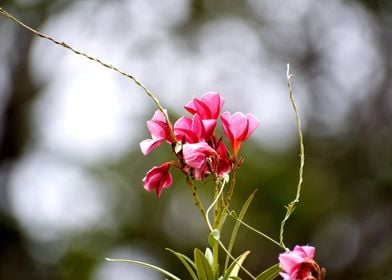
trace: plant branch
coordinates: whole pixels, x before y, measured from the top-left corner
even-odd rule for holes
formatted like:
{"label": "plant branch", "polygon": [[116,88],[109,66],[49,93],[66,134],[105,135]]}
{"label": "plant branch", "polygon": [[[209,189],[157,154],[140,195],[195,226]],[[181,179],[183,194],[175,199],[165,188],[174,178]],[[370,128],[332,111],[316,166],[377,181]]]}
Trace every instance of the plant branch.
{"label": "plant branch", "polygon": [[176,140],[173,132],[173,128],[166,111],[162,106],[159,101],[156,97],[146,85],[139,80],[134,76],[123,71],[116,67],[97,58],[85,53],[78,50],[74,48],[67,43],[55,39],[38,31],[24,23],[6,11],[0,6],[0,14],[8,18],[32,33],[35,35],[47,40],[57,45],[69,50],[75,54],[86,58],[99,64],[104,67],[114,71],[121,75],[126,77],[131,80],[145,92],[153,101],[159,110],[163,113],[168,124],[172,135],[171,136],[173,141],[176,142]]}
{"label": "plant branch", "polygon": [[206,221],[208,225],[208,220],[206,220],[206,217],[205,211],[198,194],[196,188],[196,187],[192,181],[192,180],[189,175],[190,174],[187,174],[186,179],[186,181],[188,185],[191,189],[193,198],[194,198],[195,204],[198,208],[203,218],[204,218]]}

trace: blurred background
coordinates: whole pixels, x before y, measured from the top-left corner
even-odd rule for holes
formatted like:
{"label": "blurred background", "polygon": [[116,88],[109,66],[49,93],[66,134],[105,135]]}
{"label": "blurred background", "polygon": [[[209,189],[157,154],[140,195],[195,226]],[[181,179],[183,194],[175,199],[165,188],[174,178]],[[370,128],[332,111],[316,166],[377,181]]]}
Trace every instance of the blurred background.
{"label": "blurred background", "polygon": [[[124,0],[110,1],[88,0],[0,0],[0,5],[23,21],[39,30],[133,74],[149,86],[168,110],[173,120],[186,112],[182,108],[191,98],[207,91],[219,91],[226,99],[224,110],[252,113],[261,120],[261,126],[241,150],[245,162],[238,175],[236,193],[232,208],[238,210],[253,190],[259,189],[246,217],[248,223],[278,239],[279,224],[285,212],[284,206],[294,197],[299,163],[295,119],[289,100],[286,82],[286,64],[290,63],[294,75],[293,86],[303,123],[306,157],[302,200],[286,229],[286,245],[309,244],[317,247],[317,261],[327,269],[327,279],[392,279],[392,64],[392,3],[388,0],[275,1],[261,0],[236,1],[180,0]],[[166,251],[166,247],[191,255],[193,247],[206,248],[207,232],[181,174],[175,173],[175,184],[158,199],[144,190],[141,181],[148,169],[168,159],[168,149],[162,148],[144,157],[137,144],[149,136],[145,123],[154,114],[154,105],[137,86],[125,78],[33,35],[6,18],[0,18],[0,279],[165,279],[161,275],[142,267],[106,262],[105,257],[143,260],[170,270],[183,279],[189,279],[176,258]],[[255,274],[278,261],[279,248],[242,227],[235,249],[235,255],[249,249],[252,253],[244,265]]]}

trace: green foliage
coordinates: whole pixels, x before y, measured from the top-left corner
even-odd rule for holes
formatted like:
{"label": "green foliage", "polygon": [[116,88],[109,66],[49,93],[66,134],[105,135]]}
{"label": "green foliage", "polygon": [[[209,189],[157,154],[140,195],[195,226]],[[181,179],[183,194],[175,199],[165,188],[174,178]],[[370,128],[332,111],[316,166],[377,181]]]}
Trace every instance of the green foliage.
{"label": "green foliage", "polygon": [[250,251],[246,251],[241,255],[234,261],[231,264],[225,272],[225,273],[222,279],[223,280],[235,279],[238,278],[238,274],[241,267],[243,263],[247,257],[249,255]]}
{"label": "green foliage", "polygon": [[227,254],[225,262],[225,270],[227,267],[229,262],[229,258],[231,253],[236,239],[240,224],[240,221],[242,221],[245,215],[247,210],[253,199],[255,195],[256,191],[254,191],[248,198],[242,207],[240,213],[232,231],[229,243],[228,250],[229,254],[228,254]]}
{"label": "green foliage", "polygon": [[107,261],[116,262],[121,262],[134,264],[144,266],[157,271],[169,277],[174,280],[182,280],[173,274],[157,266],[153,265],[140,261],[124,259],[114,259],[106,258]]}
{"label": "green foliage", "polygon": [[199,249],[195,248],[194,253],[194,258],[196,266],[196,270],[198,277],[199,280],[215,280],[214,274],[211,266],[207,258],[206,257]]}
{"label": "green foliage", "polygon": [[267,269],[255,278],[257,279],[255,280],[272,280],[276,278],[279,274],[281,271],[279,264],[276,264]]}
{"label": "green foliage", "polygon": [[190,258],[183,254],[178,252],[176,252],[168,248],[166,249],[171,252],[176,256],[178,257],[178,258],[183,264],[187,270],[190,274],[193,280],[198,280],[198,278],[196,274],[195,275],[196,266],[195,264]]}
{"label": "green foliage", "polygon": [[208,240],[209,244],[211,247],[215,246],[215,245],[220,239],[220,231],[217,229],[213,229],[213,230],[210,234]]}

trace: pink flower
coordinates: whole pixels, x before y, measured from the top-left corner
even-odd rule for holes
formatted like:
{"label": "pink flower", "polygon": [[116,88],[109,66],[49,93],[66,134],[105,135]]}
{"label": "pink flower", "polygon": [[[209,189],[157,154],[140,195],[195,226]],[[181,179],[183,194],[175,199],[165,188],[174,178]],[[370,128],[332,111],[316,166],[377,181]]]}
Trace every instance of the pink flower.
{"label": "pink flower", "polygon": [[252,133],[253,133],[260,123],[254,115],[250,114],[244,115],[243,113],[237,112],[232,115],[228,112],[224,112],[221,116],[222,123],[224,131],[226,135],[229,139],[233,150],[233,154],[236,155],[242,143],[247,140]]}
{"label": "pink flower", "polygon": [[161,111],[157,110],[151,120],[147,121],[147,126],[150,133],[153,139],[147,139],[140,142],[140,147],[143,154],[146,155],[152,150],[160,145],[163,141],[172,142],[170,130],[164,115]]}
{"label": "pink flower", "polygon": [[217,150],[218,157],[217,168],[217,173],[220,177],[221,176],[230,172],[232,167],[232,163],[227,149],[224,143],[222,141],[220,142],[219,142]]}
{"label": "pink flower", "polygon": [[224,98],[218,93],[214,92],[207,92],[199,99],[195,98],[183,107],[192,114],[198,113],[202,119],[218,119],[220,111],[223,106],[224,102]]}
{"label": "pink flower", "polygon": [[192,114],[198,114],[202,121],[206,131],[206,135],[210,136],[214,133],[216,125],[217,120],[219,117],[220,111],[223,106],[224,102],[224,98],[218,93],[214,92],[208,92],[203,94],[201,99],[195,98],[183,107]]}
{"label": "pink flower", "polygon": [[159,198],[161,194],[163,189],[169,188],[171,185],[173,180],[171,175],[169,172],[170,165],[173,163],[168,162],[166,163],[165,163],[160,166],[156,166],[149,170],[146,175],[143,179],[144,188],[149,192],[155,189],[156,190],[156,194]]}
{"label": "pink flower", "polygon": [[196,143],[201,141],[205,141],[206,135],[204,126],[200,118],[201,117],[197,114],[196,113],[192,119],[188,117],[182,117],[175,122],[174,127],[174,132],[176,137],[178,141],[182,141],[184,137],[185,142],[190,143]]}
{"label": "pink flower", "polygon": [[314,260],[315,252],[315,248],[311,246],[300,246],[296,245],[293,251],[288,251],[279,255],[280,268],[284,271],[280,273],[284,280],[320,280],[324,279],[325,273],[325,269],[321,268]]}
{"label": "pink flower", "polygon": [[200,143],[188,144],[188,143],[183,145],[183,157],[186,164],[191,167],[195,169],[195,175],[196,179],[201,180],[204,176],[207,171],[207,166],[206,164],[207,158],[217,154],[216,153],[215,150],[209,146],[206,142],[198,142]]}

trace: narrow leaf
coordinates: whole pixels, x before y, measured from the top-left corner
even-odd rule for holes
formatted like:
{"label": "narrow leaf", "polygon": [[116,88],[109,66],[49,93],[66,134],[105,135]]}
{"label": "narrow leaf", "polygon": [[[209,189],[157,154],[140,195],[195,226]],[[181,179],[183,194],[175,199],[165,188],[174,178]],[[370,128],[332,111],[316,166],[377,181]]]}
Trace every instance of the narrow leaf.
{"label": "narrow leaf", "polygon": [[[253,199],[255,195],[257,190],[255,190],[248,198],[244,204],[240,212],[233,229],[230,240],[228,248],[228,252],[231,254],[237,235],[240,226],[240,222],[237,220],[242,220],[244,217],[249,206]],[[229,254],[227,254],[225,262],[224,270],[226,270],[228,266],[229,262]]]}
{"label": "narrow leaf", "polygon": [[237,256],[236,261],[233,261],[229,267],[225,272],[223,280],[226,280],[238,277],[239,270],[248,255],[249,255],[250,251],[246,251],[238,257]]}
{"label": "narrow leaf", "polygon": [[199,249],[195,248],[194,253],[194,257],[197,273],[199,280],[215,280],[214,275],[211,267],[208,261],[205,256]]}
{"label": "narrow leaf", "polygon": [[266,270],[256,277],[256,280],[272,280],[276,278],[279,274],[281,272],[281,268],[280,268],[279,264],[275,264]]}
{"label": "narrow leaf", "polygon": [[172,250],[168,248],[166,248],[167,250],[171,252],[181,261],[188,271],[194,280],[198,280],[197,276],[194,271],[196,269],[196,265],[195,264],[190,258],[183,254]]}
{"label": "narrow leaf", "polygon": [[163,274],[175,280],[181,280],[180,278],[169,272],[157,266],[153,265],[140,261],[131,260],[123,259],[114,259],[106,258],[107,261],[115,262],[119,262],[135,264],[147,267],[162,273]]}

